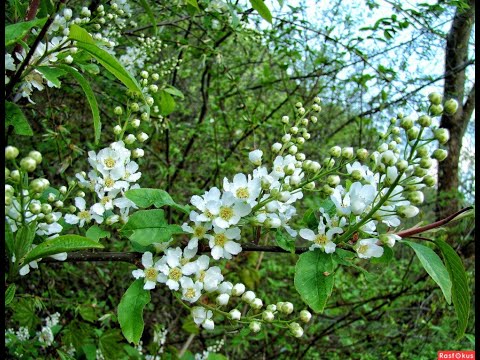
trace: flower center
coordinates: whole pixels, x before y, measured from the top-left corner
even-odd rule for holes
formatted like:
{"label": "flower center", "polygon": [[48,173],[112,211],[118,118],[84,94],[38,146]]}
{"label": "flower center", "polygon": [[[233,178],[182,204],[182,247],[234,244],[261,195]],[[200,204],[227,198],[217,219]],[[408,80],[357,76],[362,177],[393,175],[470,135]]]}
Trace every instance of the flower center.
{"label": "flower center", "polygon": [[192,288],[188,288],[185,293],[185,297],[189,298],[190,299],[194,298],[195,296],[195,290]]}
{"label": "flower center", "polygon": [[223,234],[216,234],[214,237],[215,246],[216,245],[222,247],[224,247],[225,243],[228,241],[227,237]]}
{"label": "flower center", "polygon": [[328,241],[327,236],[324,234],[318,234],[315,238],[314,242],[319,245],[325,246]]}
{"label": "flower center", "polygon": [[85,211],[82,211],[78,213],[78,217],[81,219],[89,220],[90,219],[90,215],[89,211],[83,210]]}
{"label": "flower center", "polygon": [[362,245],[358,248],[357,252],[363,254],[366,252],[367,252],[368,248],[368,245]]}
{"label": "flower center", "polygon": [[108,177],[105,180],[105,185],[110,188],[111,187],[113,187],[115,183],[115,182],[112,178]]}
{"label": "flower center", "polygon": [[150,268],[146,268],[144,271],[145,276],[146,280],[155,282],[157,278],[158,272],[155,268],[151,267]]}
{"label": "flower center", "polygon": [[198,274],[197,280],[201,282],[205,282],[204,281],[206,275],[206,271],[205,270],[201,270],[199,276]]}
{"label": "flower center", "polygon": [[105,167],[106,166],[108,168],[113,168],[115,166],[116,162],[113,158],[109,157],[104,160]]}
{"label": "flower center", "polygon": [[249,193],[248,188],[244,187],[242,188],[238,188],[236,192],[236,194],[237,198],[244,199],[248,198],[249,197]]}
{"label": "flower center", "polygon": [[182,275],[182,273],[180,269],[176,267],[175,267],[171,269],[169,273],[169,278],[175,281],[179,281]]}
{"label": "flower center", "polygon": [[110,200],[111,199],[107,196],[106,196],[102,198],[100,202],[101,202],[101,204],[105,206]]}
{"label": "flower center", "polygon": [[180,264],[183,266],[189,262],[189,259],[188,258],[184,258],[184,257],[180,259]]}
{"label": "flower center", "polygon": [[228,221],[234,216],[234,212],[232,208],[228,207],[221,207],[219,213],[220,218],[221,218],[226,221]]}
{"label": "flower center", "polygon": [[206,229],[202,226],[195,226],[193,234],[194,234],[194,236],[200,239],[203,238],[206,232]]}
{"label": "flower center", "polygon": [[214,216],[208,209],[205,211],[205,216],[211,219],[215,217]]}
{"label": "flower center", "polygon": [[129,178],[131,174],[127,171],[126,171],[123,177],[123,179],[128,179]]}

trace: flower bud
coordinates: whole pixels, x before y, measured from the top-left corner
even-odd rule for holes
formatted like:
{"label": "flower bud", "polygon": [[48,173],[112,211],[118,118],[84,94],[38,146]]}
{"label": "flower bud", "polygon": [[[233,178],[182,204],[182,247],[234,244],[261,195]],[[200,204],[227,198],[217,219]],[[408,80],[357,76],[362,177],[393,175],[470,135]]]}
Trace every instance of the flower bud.
{"label": "flower bud", "polygon": [[418,148],[417,147],[415,157],[419,157],[422,158],[427,157],[429,156],[427,147],[423,146],[422,146]]}
{"label": "flower bud", "polygon": [[34,160],[37,164],[37,165],[41,163],[42,161],[42,156],[40,152],[38,151],[32,150],[34,151],[30,151],[28,156]]}
{"label": "flower bud", "polygon": [[434,134],[435,140],[436,138],[439,142],[439,143],[443,145],[447,143],[450,137],[449,130],[444,128],[440,128],[436,130],[435,130]]}
{"label": "flower bud", "polygon": [[335,146],[331,148],[330,148],[329,152],[330,156],[335,157],[339,157],[341,155],[341,151],[342,151],[340,147],[341,146]]}
{"label": "flower bud", "polygon": [[283,116],[281,120],[283,124],[288,124],[289,122],[289,117],[287,116]]}
{"label": "flower bud", "polygon": [[441,104],[442,100],[442,95],[436,92],[435,92],[428,94],[428,98],[431,104],[436,105],[437,105]]}
{"label": "flower bud", "polygon": [[134,128],[138,128],[139,127],[141,122],[140,119],[133,119],[131,122],[131,126]]}
{"label": "flower bud", "polygon": [[454,99],[448,99],[444,104],[444,111],[449,115],[454,115],[458,108],[458,102]]}
{"label": "flower bud", "polygon": [[337,186],[340,182],[341,180],[339,176],[337,175],[329,175],[327,178],[327,184],[333,187]]}
{"label": "flower bud", "polygon": [[47,201],[50,202],[50,203],[55,201],[56,197],[57,196],[53,193],[49,193],[47,197]]}
{"label": "flower bud", "polygon": [[147,112],[143,112],[141,115],[141,119],[144,121],[148,121],[149,119],[149,114]]}
{"label": "flower bud", "polygon": [[246,291],[242,296],[242,300],[245,302],[250,303],[256,298],[255,293],[252,291]]}
{"label": "flower bud", "polygon": [[76,195],[76,196],[84,198],[82,197],[85,197],[86,193],[85,195],[85,192],[81,191],[78,191]]}
{"label": "flower bud", "polygon": [[395,234],[382,234],[379,236],[379,240],[384,244],[390,247],[391,248],[394,246],[396,241],[401,239],[401,237]]}
{"label": "flower bud", "polygon": [[304,187],[304,189],[309,190],[314,190],[315,188],[315,182],[312,181],[312,182],[307,183]]}
{"label": "flower bud", "polygon": [[257,298],[255,298],[250,304],[252,308],[256,309],[256,310],[260,309],[263,305],[263,301],[261,299]]}
{"label": "flower bud", "polygon": [[34,159],[28,156],[20,160],[20,166],[22,169],[23,170],[27,172],[32,172],[36,169],[37,163]]}
{"label": "flower bud", "polygon": [[444,160],[445,160],[448,155],[448,153],[446,150],[442,149],[437,149],[433,152],[432,157],[440,162]]}
{"label": "flower bud", "polygon": [[119,135],[122,131],[122,127],[120,125],[116,125],[115,127],[114,125],[113,132],[115,135]]}
{"label": "flower bud", "polygon": [[334,193],[334,189],[328,185],[326,183],[324,186],[323,184],[322,191],[327,195],[332,195]]}
{"label": "flower bud", "polygon": [[231,292],[233,296],[241,296],[245,291],[245,285],[242,283],[238,283],[234,285]]}
{"label": "flower bud", "polygon": [[408,166],[408,162],[406,160],[402,159],[395,164],[395,165],[400,172],[406,170]]}
{"label": "flower bud", "polygon": [[309,166],[309,170],[314,173],[318,172],[321,168],[321,166],[318,162],[314,161],[312,161]]}
{"label": "flower bud", "polygon": [[310,312],[307,310],[302,310],[300,313],[300,320],[303,322],[308,323],[310,320],[312,316]]}
{"label": "flower bud", "polygon": [[19,154],[19,149],[13,146],[8,146],[6,147],[5,148],[5,157],[7,160],[11,160],[16,159]]}
{"label": "flower bud", "polygon": [[407,198],[411,203],[415,205],[419,205],[423,203],[424,201],[424,196],[423,192],[419,191],[413,191],[408,194]]}
{"label": "flower bud", "polygon": [[315,112],[319,112],[321,111],[321,107],[317,104],[313,104],[312,106],[312,110]]}
{"label": "flower bud", "polygon": [[341,156],[346,159],[352,159],[354,155],[353,147],[344,147],[341,152]]}
{"label": "flower bud", "polygon": [[279,311],[286,315],[290,314],[292,313],[294,308],[292,303],[290,302],[284,302],[280,308]]}
{"label": "flower bud", "polygon": [[257,149],[258,150],[254,150],[249,153],[249,159],[252,164],[256,166],[260,166],[262,162],[262,157],[263,153],[262,151]]}
{"label": "flower bud", "polygon": [[272,145],[271,149],[273,153],[278,153],[282,148],[282,144],[281,144],[277,142]]}
{"label": "flower bud", "polygon": [[44,203],[42,204],[41,205],[41,212],[46,215],[52,212],[52,206],[50,204]]}
{"label": "flower bud", "polygon": [[318,120],[319,119],[315,116],[311,116],[310,119],[310,121],[314,124],[316,124]]}
{"label": "flower bud", "polygon": [[21,181],[20,180],[20,172],[17,170],[12,170],[10,174],[10,178],[15,182]]}
{"label": "flower bud", "polygon": [[136,141],[136,137],[132,134],[129,134],[125,137],[124,142],[127,144],[131,144]]}
{"label": "flower bud", "polygon": [[63,201],[59,200],[57,200],[54,204],[56,208],[63,208],[64,204]]}
{"label": "flower bud", "polygon": [[411,127],[407,132],[408,141],[409,140],[414,140],[418,138],[419,133],[419,129],[416,127]]}
{"label": "flower bud", "polygon": [[74,213],[77,211],[76,207],[74,205],[70,205],[68,208],[68,211],[73,214]]}
{"label": "flower bud", "polygon": [[122,107],[118,106],[114,108],[114,114],[118,115],[122,115],[123,111]]}
{"label": "flower bud", "polygon": [[31,202],[29,205],[29,209],[32,214],[36,215],[40,213],[41,211],[41,204],[37,202]]}
{"label": "flower bud", "polygon": [[295,105],[295,107],[300,108],[304,105],[300,102],[297,102]]}
{"label": "flower bud", "polygon": [[432,116],[438,116],[442,114],[443,110],[443,106],[441,105],[431,105],[429,111]]}
{"label": "flower bud", "polygon": [[357,158],[361,161],[365,161],[368,157],[369,153],[367,152],[369,151],[363,148],[361,149],[357,149],[356,154]]}
{"label": "flower bud", "polygon": [[304,153],[297,153],[295,156],[296,160],[304,162],[302,161],[305,161],[306,157]]}
{"label": "flower bud", "polygon": [[267,310],[262,313],[262,319],[267,322],[272,322],[274,319],[274,314],[270,311]]}
{"label": "flower bud", "polygon": [[269,304],[268,306],[267,304],[266,310],[273,312],[275,312],[277,310],[277,306],[274,304]]}
{"label": "flower bud", "polygon": [[413,126],[413,119],[410,117],[406,117],[402,119],[400,123],[400,127],[401,127],[406,130],[408,130],[412,128]]}
{"label": "flower bud", "polygon": [[419,164],[421,168],[426,169],[430,169],[433,164],[431,158],[426,157],[421,159]]}
{"label": "flower bud", "polygon": [[403,205],[397,208],[397,210],[398,215],[399,215],[403,218],[410,218],[415,216],[419,213],[419,209],[417,207],[410,205]]}
{"label": "flower bud", "polygon": [[427,127],[431,125],[432,121],[431,117],[427,115],[423,115],[419,117],[417,121],[419,125],[423,127]]}
{"label": "flower bud", "polygon": [[298,337],[296,338],[302,337],[304,332],[300,325],[298,323],[294,322],[293,322],[289,324],[289,328],[293,336]]}
{"label": "flower bud", "polygon": [[309,120],[307,118],[303,118],[302,120],[301,118],[301,124],[304,126],[308,126]]}
{"label": "flower bud", "polygon": [[252,321],[249,326],[250,330],[255,333],[259,332],[261,329],[261,323],[257,321]]}
{"label": "flower bud", "polygon": [[233,320],[240,320],[241,316],[241,312],[239,310],[235,309],[234,309],[229,312],[229,317]]}
{"label": "flower bud", "polygon": [[383,152],[380,159],[382,163],[386,165],[387,166],[392,166],[396,164],[397,159],[393,152],[390,150],[386,150],[388,151]]}
{"label": "flower bud", "polygon": [[291,140],[291,135],[289,134],[285,134],[282,138],[282,142],[287,143]]}
{"label": "flower bud", "polygon": [[223,305],[227,305],[230,297],[228,294],[221,294],[217,296],[216,301],[217,304],[223,306]]}
{"label": "flower bud", "polygon": [[435,186],[436,182],[436,178],[431,175],[427,175],[423,178],[423,182],[426,186],[431,187]]}
{"label": "flower bud", "polygon": [[413,174],[418,177],[422,177],[426,175],[427,174],[427,170],[421,167],[417,167],[419,166],[415,167]]}
{"label": "flower bud", "polygon": [[298,127],[294,126],[292,127],[291,127],[289,131],[290,133],[295,135],[296,134],[297,134],[299,130]]}
{"label": "flower bud", "polygon": [[297,139],[295,140],[297,144],[301,145],[304,144],[305,140],[303,137],[297,137],[299,138],[295,138]]}
{"label": "flower bud", "polygon": [[137,133],[137,137],[138,141],[143,142],[145,142],[149,137],[146,133],[142,132],[138,134]]}
{"label": "flower bud", "polygon": [[147,79],[149,76],[148,72],[143,70],[143,71],[140,72],[140,76],[145,79]]}
{"label": "flower bud", "polygon": [[152,105],[153,107],[154,102],[154,98],[152,97],[147,97],[146,100],[145,99],[147,105],[151,107]]}
{"label": "flower bud", "polygon": [[132,157],[135,158],[140,158],[144,156],[144,150],[140,148],[139,148],[132,150]]}

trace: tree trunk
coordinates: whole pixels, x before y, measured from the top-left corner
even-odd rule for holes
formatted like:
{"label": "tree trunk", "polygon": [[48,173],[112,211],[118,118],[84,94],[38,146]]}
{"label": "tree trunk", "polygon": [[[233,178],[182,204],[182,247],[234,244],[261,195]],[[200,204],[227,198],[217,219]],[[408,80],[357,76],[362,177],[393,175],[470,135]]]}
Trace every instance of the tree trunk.
{"label": "tree trunk", "polygon": [[443,114],[441,119],[440,127],[450,130],[450,141],[445,145],[449,155],[444,161],[439,163],[438,176],[438,186],[436,206],[436,213],[437,219],[444,218],[459,210],[459,179],[458,175],[460,152],[464,133],[475,107],[475,83],[465,99],[465,66],[468,61],[468,44],[475,17],[475,0],[468,0],[470,8],[466,10],[461,10],[457,8],[450,31],[447,37],[445,60],[445,72],[444,99],[456,99],[459,105],[457,112],[451,116]]}

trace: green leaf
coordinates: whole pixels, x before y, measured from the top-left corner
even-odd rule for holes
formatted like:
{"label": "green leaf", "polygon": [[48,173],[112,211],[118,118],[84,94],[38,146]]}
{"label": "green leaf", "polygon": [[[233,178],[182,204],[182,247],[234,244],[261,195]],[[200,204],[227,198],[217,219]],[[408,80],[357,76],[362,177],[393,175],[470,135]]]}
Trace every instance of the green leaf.
{"label": "green leaf", "polygon": [[5,29],[5,47],[16,43],[18,40],[23,38],[29,32],[31,28],[36,27],[42,27],[45,23],[47,21],[47,17],[44,18],[31,20],[32,21],[22,22],[6,26]]}
{"label": "green leaf", "polygon": [[165,191],[160,189],[144,188],[139,189],[132,189],[125,192],[125,196],[130,200],[134,202],[137,206],[141,208],[145,208],[149,207],[153,205],[158,208],[165,206],[169,206],[188,214],[190,213],[188,207],[183,206],[176,204],[169,194]]}
{"label": "green leaf", "polygon": [[69,252],[93,248],[103,248],[103,246],[95,241],[85,237],[77,235],[63,235],[50,240],[48,240],[40,244],[29,252],[26,256],[25,263],[44,257],[64,252]]}
{"label": "green leaf", "polygon": [[82,28],[78,25],[73,23],[70,27],[69,32],[69,38],[77,41],[94,45],[96,45],[96,44],[93,38],[88,32],[88,31]]}
{"label": "green leaf", "polygon": [[182,99],[184,99],[184,96],[182,92],[178,89],[170,85],[164,89],[163,90],[168,93],[175,96],[180,97]]}
{"label": "green leaf", "polygon": [[61,360],[75,360],[75,358],[71,356],[67,353],[57,349],[58,350],[56,350]]}
{"label": "green leaf", "polygon": [[97,242],[102,238],[110,238],[111,234],[107,231],[102,229],[96,225],[92,225],[86,232],[86,237],[87,237]]}
{"label": "green leaf", "polygon": [[156,24],[157,20],[151,8],[146,0],[140,0],[140,4],[141,4],[150,20],[153,30],[155,37],[157,34],[157,26]]}
{"label": "green leaf", "polygon": [[250,0],[253,9],[257,11],[261,17],[271,24],[272,22],[272,16],[269,9],[268,8],[265,4],[263,0]]}
{"label": "green leaf", "polygon": [[20,108],[16,104],[6,101],[5,104],[5,127],[13,126],[15,133],[19,135],[29,136],[33,136],[33,132],[29,124],[27,119]]}
{"label": "green leaf", "polygon": [[89,84],[81,74],[74,68],[67,65],[61,64],[56,66],[60,68],[71,75],[80,85],[84,92],[91,109],[92,113],[94,129],[95,144],[98,144],[100,138],[101,130],[101,123],[98,105],[96,98]]}
{"label": "green leaf", "polygon": [[8,255],[9,258],[11,258],[14,253],[14,239],[13,234],[11,230],[11,228],[8,222],[6,220],[5,222],[5,242]]}
{"label": "green leaf", "polygon": [[317,230],[319,222],[317,218],[316,219],[315,211],[314,209],[310,209],[305,212],[303,219],[304,224],[310,229],[315,230]]}
{"label": "green leaf", "polygon": [[200,9],[198,5],[197,0],[185,0],[187,4],[192,6],[193,7],[197,10],[201,10]]}
{"label": "green leaf", "polygon": [[147,246],[155,243],[159,243],[169,241],[172,235],[185,233],[179,225],[169,225],[166,220],[164,215],[164,211],[160,209],[156,209],[154,210],[143,210],[137,211],[130,216],[128,221],[121,230],[126,233],[130,240],[143,246]]}
{"label": "green leaf", "polygon": [[440,287],[448,304],[452,303],[451,302],[451,297],[452,283],[450,279],[449,274],[445,266],[439,256],[430,248],[420,244],[414,242],[408,241],[401,241],[410,246],[415,252],[420,261],[427,272],[432,278]]}
{"label": "green leaf", "polygon": [[124,68],[116,58],[106,51],[100,48],[94,43],[93,43],[87,38],[86,40],[83,31],[72,31],[72,28],[78,30],[77,28],[86,31],[75,24],[70,27],[69,38],[77,41],[77,47],[85,51],[95,58],[102,66],[124,84],[132,92],[142,95],[141,87],[139,85],[136,79]]}
{"label": "green leaf", "polygon": [[457,341],[464,335],[468,322],[470,307],[471,296],[466,273],[461,259],[451,246],[445,242],[437,239],[436,244],[442,253],[452,284],[452,299],[458,319],[457,334]]}
{"label": "green leaf", "polygon": [[14,298],[14,297],[16,290],[16,285],[12,283],[12,284],[9,285],[5,292],[5,306],[9,305],[12,301]]}
{"label": "green leaf", "polygon": [[175,108],[176,103],[172,96],[167,92],[167,91],[163,90],[159,92],[159,99],[160,113],[162,116],[166,116],[173,112]]}
{"label": "green leaf", "polygon": [[334,265],[331,254],[327,254],[317,248],[315,251],[309,251],[300,255],[299,259],[296,265],[295,270],[294,284],[296,289],[301,296],[303,301],[314,311],[318,314],[322,312],[333,290],[334,276],[332,273],[334,269]]}
{"label": "green leaf", "polygon": [[89,322],[95,322],[97,319],[97,315],[95,309],[92,305],[93,304],[83,304],[78,306],[78,311],[81,317],[85,320]]}
{"label": "green leaf", "polygon": [[39,66],[35,68],[37,70],[41,73],[42,73],[45,78],[46,79],[52,83],[55,87],[60,88],[61,84],[61,83],[58,78],[66,73],[62,70],[61,69],[47,66]]}
{"label": "green leaf", "polygon": [[216,353],[209,353],[207,359],[208,360],[227,360],[227,359],[224,355]]}
{"label": "green leaf", "polygon": [[108,330],[104,333],[102,335],[99,339],[99,347],[105,360],[116,360],[124,358],[124,354],[123,344],[121,343],[122,339],[120,332],[117,328],[112,330]]}
{"label": "green leaf", "polygon": [[182,324],[182,330],[190,334],[198,335],[200,332],[200,330],[198,326],[194,321],[191,315],[190,315],[186,317]]}
{"label": "green leaf", "polygon": [[372,281],[377,277],[370,273],[365,269],[355,264],[351,261],[358,258],[355,253],[340,248],[336,248],[335,252],[332,254],[332,258],[337,264],[354,268],[362,273],[367,281]]}
{"label": "green leaf", "polygon": [[21,260],[30,249],[35,236],[36,226],[36,222],[33,222],[26,225],[20,227],[16,234],[15,241],[14,246],[15,244],[15,255],[17,263],[21,263]]}
{"label": "green leaf", "polygon": [[34,328],[39,323],[39,319],[36,314],[35,307],[35,303],[34,299],[30,298],[21,298],[12,305],[13,311],[13,320],[17,322],[19,326],[25,326],[30,329]]}
{"label": "green leaf", "polygon": [[288,234],[280,230],[278,231],[277,231],[275,235],[275,239],[279,247],[291,253],[295,253],[295,238],[293,238]]}
{"label": "green leaf", "polygon": [[118,320],[123,334],[128,341],[138,345],[144,328],[143,314],[143,310],[146,304],[150,303],[150,291],[143,289],[144,283],[144,279],[138,279],[132,283],[123,296],[118,306]]}

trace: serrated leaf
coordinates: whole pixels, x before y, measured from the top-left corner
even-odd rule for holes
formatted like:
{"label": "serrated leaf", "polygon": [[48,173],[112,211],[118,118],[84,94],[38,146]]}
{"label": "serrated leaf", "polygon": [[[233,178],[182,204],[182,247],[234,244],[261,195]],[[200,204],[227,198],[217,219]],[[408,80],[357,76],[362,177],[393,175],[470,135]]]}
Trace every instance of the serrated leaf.
{"label": "serrated leaf", "polygon": [[150,20],[153,30],[155,37],[157,34],[157,26],[156,24],[157,20],[151,8],[146,0],[140,0],[140,4],[141,4]]}
{"label": "serrated leaf", "polygon": [[296,289],[301,296],[303,301],[316,313],[322,312],[333,290],[334,278],[333,269],[334,271],[334,263],[331,254],[327,254],[317,248],[315,251],[309,251],[300,255],[295,268],[294,284]]}
{"label": "serrated leaf", "polygon": [[31,28],[36,27],[42,27],[45,23],[47,21],[47,17],[44,18],[31,20],[32,21],[22,22],[6,26],[5,29],[5,46],[8,46],[14,44],[19,40],[23,38],[29,32]]}
{"label": "serrated leaf", "polygon": [[66,73],[62,70],[58,68],[46,66],[39,66],[35,69],[44,75],[43,76],[55,86],[55,87],[60,88],[61,84],[60,80],[58,78]]}
{"label": "serrated leaf", "polygon": [[138,279],[132,283],[123,296],[118,306],[118,320],[124,337],[131,343],[138,345],[144,328],[143,314],[143,310],[146,304],[150,303],[150,292],[143,289],[144,283],[144,279]]}
{"label": "serrated leaf", "polygon": [[125,232],[131,241],[135,242],[143,246],[147,246],[155,243],[159,243],[169,241],[172,235],[185,233],[179,225],[169,225],[165,218],[164,211],[160,209],[156,209],[154,210],[143,210],[137,211],[130,216],[128,221],[121,230]]}
{"label": "serrated leaf", "polygon": [[270,11],[266,5],[265,4],[263,0],[250,0],[253,9],[257,11],[261,17],[271,24],[272,22],[272,16]]}
{"label": "serrated leaf", "polygon": [[90,304],[83,304],[78,307],[78,311],[81,317],[85,320],[91,322],[93,322],[97,320],[97,315],[94,307]]}
{"label": "serrated leaf", "polygon": [[78,82],[85,94],[91,110],[93,119],[94,133],[95,144],[99,144],[98,143],[100,139],[101,129],[101,123],[99,110],[97,101],[92,89],[89,84],[83,76],[74,68],[65,64],[61,64],[56,67],[58,67],[62,69],[73,77]]}
{"label": "serrated leaf", "polygon": [[452,303],[451,302],[451,297],[452,283],[448,272],[445,266],[440,258],[433,250],[428,247],[414,242],[408,241],[401,241],[410,246],[415,252],[421,263],[427,272],[432,278],[440,287],[448,304]]}
{"label": "serrated leaf", "polygon": [[24,263],[28,263],[34,260],[47,256],[58,254],[64,252],[69,252],[95,248],[99,249],[104,247],[100,244],[88,238],[82,236],[76,235],[63,235],[46,241],[40,244],[29,252],[26,256]]}
{"label": "serrated leaf", "polygon": [[278,246],[287,251],[291,253],[295,253],[295,238],[293,238],[288,234],[280,230],[276,232],[275,237],[276,242]]}
{"label": "serrated leaf", "polygon": [[112,330],[108,330],[104,333],[102,335],[99,339],[99,347],[105,360],[117,360],[123,358],[124,353],[122,341],[122,338],[118,329],[114,329]]}
{"label": "serrated leaf", "polygon": [[102,229],[96,225],[92,225],[86,232],[86,237],[87,237],[97,242],[102,238],[110,238],[111,235],[110,232]]}
{"label": "serrated leaf", "polygon": [[15,133],[19,135],[29,136],[33,136],[33,132],[29,124],[27,119],[20,108],[16,104],[6,101],[5,102],[5,127],[13,126]]}
{"label": "serrated leaf", "polygon": [[14,298],[16,290],[16,285],[12,283],[12,284],[9,285],[5,292],[5,306],[9,305],[11,303]]}
{"label": "serrated leaf", "polygon": [[164,206],[169,206],[186,213],[189,214],[189,211],[187,207],[176,204],[169,194],[165,191],[160,189],[144,188],[139,189],[132,189],[125,192],[125,196],[130,200],[134,202],[138,207],[142,208],[146,208],[153,205],[158,208]]}
{"label": "serrated leaf", "polygon": [[437,240],[436,243],[442,253],[452,284],[452,298],[458,320],[457,333],[457,341],[464,335],[468,322],[470,307],[471,296],[466,273],[461,259],[451,246],[441,240]]}

